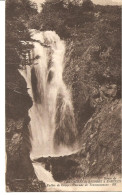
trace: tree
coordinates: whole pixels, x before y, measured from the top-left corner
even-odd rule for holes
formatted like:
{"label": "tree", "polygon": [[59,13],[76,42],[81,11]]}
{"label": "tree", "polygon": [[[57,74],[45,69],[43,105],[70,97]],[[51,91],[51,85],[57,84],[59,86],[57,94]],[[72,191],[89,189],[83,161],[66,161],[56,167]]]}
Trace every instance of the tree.
{"label": "tree", "polygon": [[6,15],[7,19],[15,17],[19,17],[22,16],[27,18],[28,17],[31,15],[36,14],[37,12],[37,11],[33,3],[29,0],[7,0],[6,3]]}

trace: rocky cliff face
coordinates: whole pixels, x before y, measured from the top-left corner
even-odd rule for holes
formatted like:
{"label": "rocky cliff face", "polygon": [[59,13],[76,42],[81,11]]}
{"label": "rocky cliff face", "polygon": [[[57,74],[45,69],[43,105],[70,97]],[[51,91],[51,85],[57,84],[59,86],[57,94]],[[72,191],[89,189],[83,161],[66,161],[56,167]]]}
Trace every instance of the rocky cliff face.
{"label": "rocky cliff face", "polygon": [[96,176],[108,174],[120,174],[121,172],[121,120],[121,104],[120,100],[114,100],[116,101],[107,102],[106,100],[106,103],[100,110],[95,112],[88,122],[86,124],[83,130],[82,135],[81,142],[85,152],[88,158],[88,162],[89,166],[88,175],[92,176]]}
{"label": "rocky cliff face", "polygon": [[[29,155],[31,147],[29,139],[29,133],[28,126],[30,119],[28,115],[28,111],[29,109],[32,105],[32,101],[27,92],[26,84],[24,80],[19,73],[17,69],[16,68],[12,74],[10,69],[8,73],[7,72],[6,93],[6,156],[7,166],[6,175],[6,179],[7,191],[40,191],[44,190],[44,186],[43,182],[39,182],[36,177],[34,171]],[[12,75],[14,74],[15,75],[10,78],[11,73]]]}

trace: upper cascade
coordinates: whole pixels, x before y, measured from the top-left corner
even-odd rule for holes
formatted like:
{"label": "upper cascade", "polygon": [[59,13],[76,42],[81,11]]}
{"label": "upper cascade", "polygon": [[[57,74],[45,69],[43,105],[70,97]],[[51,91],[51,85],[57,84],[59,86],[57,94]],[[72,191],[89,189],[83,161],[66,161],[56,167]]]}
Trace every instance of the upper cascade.
{"label": "upper cascade", "polygon": [[29,111],[30,121],[29,127],[30,131],[30,137],[32,149],[30,153],[31,159],[36,159],[42,156],[61,156],[71,154],[77,150],[76,141],[77,132],[76,128],[73,108],[70,91],[67,88],[63,80],[64,61],[65,49],[65,43],[60,38],[54,31],[48,31],[42,32],[34,30],[30,30],[33,47],[32,51],[33,55],[33,61],[31,65],[26,65],[23,69],[19,69],[19,71],[26,81],[29,95],[30,95],[33,101],[33,105]]}

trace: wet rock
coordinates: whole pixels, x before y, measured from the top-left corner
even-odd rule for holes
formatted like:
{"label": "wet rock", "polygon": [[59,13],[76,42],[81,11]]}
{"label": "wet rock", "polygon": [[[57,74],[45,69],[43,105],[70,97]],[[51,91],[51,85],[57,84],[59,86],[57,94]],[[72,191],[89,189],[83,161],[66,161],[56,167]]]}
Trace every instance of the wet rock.
{"label": "wet rock", "polygon": [[46,190],[46,187],[44,183],[35,178],[32,178],[27,180],[23,179],[15,179],[11,181],[10,180],[9,187],[9,189],[7,185],[7,190],[8,190],[12,192],[41,192]]}
{"label": "wet rock", "polygon": [[110,97],[109,98],[111,97],[114,98],[116,96],[117,92],[117,85],[115,84],[110,84],[112,85],[108,85],[104,86],[104,85],[100,87],[100,94],[102,98],[106,97]]}
{"label": "wet rock", "polygon": [[41,192],[46,191],[46,186],[44,182],[40,181],[37,179],[31,179],[28,183],[26,190],[28,192]]}
{"label": "wet rock", "polygon": [[[28,110],[32,105],[32,101],[28,94],[27,93],[26,84],[21,77],[17,71],[16,76],[17,74],[16,84],[14,84],[14,78],[13,76],[11,80],[13,82],[7,83],[7,87],[6,110],[6,143],[7,163],[6,182],[8,191],[22,191],[25,189],[26,185],[26,181],[30,178],[36,177],[35,176],[34,170],[30,159],[30,151],[31,147],[29,137],[29,133],[28,126],[30,119],[28,116]],[[19,88],[17,88],[17,83],[19,83]],[[19,185],[15,183],[19,182]],[[20,88],[21,84],[23,86]]]}
{"label": "wet rock", "polygon": [[[13,133],[13,135],[12,136],[7,138],[6,146],[7,158],[7,181],[9,181],[14,178],[24,178],[24,179],[34,175],[34,171],[29,157],[29,153],[28,149],[24,143],[23,132],[19,132],[21,133]],[[25,131],[27,130],[25,129],[24,129]]]}
{"label": "wet rock", "polygon": [[[112,174],[116,173],[120,174],[121,172],[121,139],[120,135],[121,127],[121,121],[119,115],[121,106],[120,101],[117,101],[117,100],[103,106],[100,112],[94,114],[91,121],[84,127],[83,134],[83,135],[81,139],[82,144],[87,142],[86,149],[89,153],[90,154],[89,159],[90,162],[88,175],[96,175],[94,176],[105,174],[105,173]],[[110,108],[114,107],[112,110]]]}

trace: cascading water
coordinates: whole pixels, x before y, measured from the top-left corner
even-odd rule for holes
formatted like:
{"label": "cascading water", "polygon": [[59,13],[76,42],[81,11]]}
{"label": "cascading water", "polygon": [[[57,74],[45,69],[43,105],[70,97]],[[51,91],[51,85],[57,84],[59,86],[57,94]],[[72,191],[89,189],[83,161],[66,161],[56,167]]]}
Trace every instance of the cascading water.
{"label": "cascading water", "polygon": [[76,137],[76,131],[75,122],[71,97],[70,93],[65,84],[62,76],[64,68],[64,63],[65,45],[63,41],[61,41],[59,37],[54,31],[38,32],[32,29],[31,31],[33,42],[33,51],[31,55],[33,54],[33,61],[32,65],[27,65],[23,68],[19,70],[21,74],[25,79],[27,84],[28,92],[32,99],[33,105],[29,111],[30,121],[29,127],[30,133],[30,139],[32,148],[30,154],[32,160],[42,157],[55,156],[61,156],[68,155],[72,153],[76,150],[76,145],[75,141]]}

